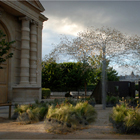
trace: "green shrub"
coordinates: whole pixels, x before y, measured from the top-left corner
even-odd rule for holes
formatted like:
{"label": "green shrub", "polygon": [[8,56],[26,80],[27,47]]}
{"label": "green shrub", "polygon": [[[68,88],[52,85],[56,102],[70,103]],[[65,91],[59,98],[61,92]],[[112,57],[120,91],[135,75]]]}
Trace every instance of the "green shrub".
{"label": "green shrub", "polygon": [[119,97],[111,96],[110,100],[112,104],[115,104],[119,102]]}
{"label": "green shrub", "polygon": [[39,114],[39,120],[43,120],[46,114],[47,114],[48,108],[49,107],[42,107],[44,106],[40,107]]}
{"label": "green shrub", "polygon": [[64,100],[64,103],[69,103],[75,106],[77,104],[77,100],[74,100],[70,98],[68,98]]}
{"label": "green shrub", "polygon": [[107,94],[106,99],[107,104],[114,104],[114,105],[119,102],[119,97],[117,96],[108,96]]}
{"label": "green shrub", "polygon": [[51,90],[48,88],[42,88],[42,99],[46,99],[50,97]]}

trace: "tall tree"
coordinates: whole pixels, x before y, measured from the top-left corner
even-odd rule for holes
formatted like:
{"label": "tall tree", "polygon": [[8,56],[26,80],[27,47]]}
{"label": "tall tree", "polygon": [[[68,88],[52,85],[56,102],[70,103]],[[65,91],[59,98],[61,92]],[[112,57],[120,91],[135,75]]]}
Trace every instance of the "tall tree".
{"label": "tall tree", "polygon": [[107,28],[104,27],[95,29],[94,27],[90,28],[85,31],[79,33],[77,38],[76,39],[70,40],[66,37],[62,38],[61,42],[55,48],[50,55],[59,54],[66,54],[70,55],[75,59],[78,61],[82,61],[82,60],[86,61],[90,59],[89,58],[96,54],[102,53],[102,64],[103,62],[102,69],[102,94],[103,98],[102,104],[103,102],[103,107],[105,110],[105,101],[106,95],[105,90],[105,82],[106,60],[106,56],[112,56],[110,57],[117,55],[122,51],[123,51],[127,48],[126,46],[127,36],[119,31],[115,29]]}
{"label": "tall tree", "polygon": [[62,87],[63,85],[62,80],[62,75],[63,77],[62,72],[62,71],[59,64],[58,64],[54,62],[50,63],[46,62],[42,62],[42,87],[46,87],[52,89],[50,90],[54,89],[58,89]]}
{"label": "tall tree", "polygon": [[[99,81],[101,81],[102,66],[102,55],[100,54],[101,55],[96,55],[89,59],[90,66],[91,64],[94,70],[94,78],[92,82],[95,84],[93,85],[97,85]],[[106,76],[108,82],[109,81],[119,81],[119,79],[117,71],[110,66],[109,63],[110,65],[110,60],[106,59],[106,72],[107,78]]]}

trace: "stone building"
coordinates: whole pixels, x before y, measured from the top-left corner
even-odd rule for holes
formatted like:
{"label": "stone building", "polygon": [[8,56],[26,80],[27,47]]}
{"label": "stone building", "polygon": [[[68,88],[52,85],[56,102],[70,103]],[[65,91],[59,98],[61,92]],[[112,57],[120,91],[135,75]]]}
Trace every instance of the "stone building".
{"label": "stone building", "polygon": [[47,20],[47,19],[44,15],[40,14],[45,10],[41,4],[38,0],[27,0],[21,1],[17,0],[15,1],[0,1],[0,30],[1,30],[6,34],[8,42],[9,41],[16,41],[12,46],[10,52],[13,52],[13,57],[9,59],[4,63],[2,65],[3,69],[0,69],[0,103],[5,103],[8,101],[10,101],[14,103],[31,102],[38,98],[38,101],[41,97],[41,72],[42,50],[42,32],[43,22]]}
{"label": "stone building", "polygon": [[133,71],[132,71],[130,75],[128,75],[122,76],[122,75],[119,77],[120,81],[126,81],[135,82],[137,85],[140,80],[140,76],[139,75],[135,75]]}

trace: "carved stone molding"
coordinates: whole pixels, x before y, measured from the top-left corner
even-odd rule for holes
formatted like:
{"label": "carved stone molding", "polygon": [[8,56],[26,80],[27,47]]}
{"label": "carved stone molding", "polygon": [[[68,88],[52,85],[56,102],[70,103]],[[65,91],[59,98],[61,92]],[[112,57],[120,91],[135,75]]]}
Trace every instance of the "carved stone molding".
{"label": "carved stone molding", "polygon": [[31,20],[31,23],[38,26],[38,22],[33,20]]}
{"label": "carved stone molding", "polygon": [[32,19],[26,16],[22,17],[19,17],[19,20],[27,20],[31,22],[32,20]]}

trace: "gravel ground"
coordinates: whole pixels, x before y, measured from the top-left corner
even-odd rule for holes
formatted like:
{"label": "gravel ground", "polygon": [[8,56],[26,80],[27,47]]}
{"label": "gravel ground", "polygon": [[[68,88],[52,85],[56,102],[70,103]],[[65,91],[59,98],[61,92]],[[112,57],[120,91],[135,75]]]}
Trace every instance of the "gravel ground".
{"label": "gravel ground", "polygon": [[[87,126],[87,128],[85,129],[74,131],[70,133],[64,134],[55,134],[46,132],[45,128],[48,127],[46,128],[50,128],[50,124],[47,124],[49,125],[45,127],[44,122],[40,122],[33,124],[23,125],[19,125],[16,121],[10,120],[8,120],[8,107],[0,107],[0,139],[140,139],[140,135],[133,135],[117,134],[109,121],[109,113],[111,112],[112,108],[107,108],[104,110],[102,109],[102,105],[96,105],[95,108],[97,110],[98,116],[96,122]],[[13,112],[13,107],[12,109],[12,114]]]}

